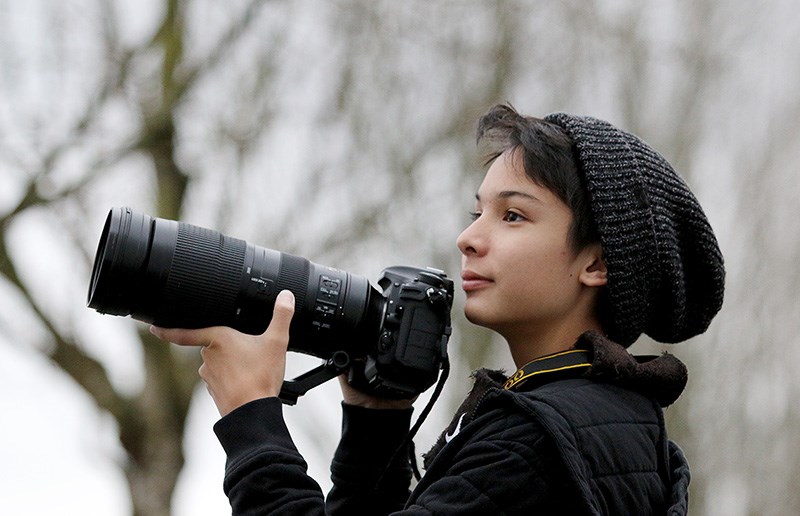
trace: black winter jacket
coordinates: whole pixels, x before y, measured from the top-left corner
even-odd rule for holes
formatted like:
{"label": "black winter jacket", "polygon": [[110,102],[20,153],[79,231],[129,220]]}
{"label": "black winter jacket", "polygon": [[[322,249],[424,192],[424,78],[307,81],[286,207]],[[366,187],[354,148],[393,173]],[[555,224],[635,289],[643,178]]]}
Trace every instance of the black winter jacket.
{"label": "black winter jacket", "polygon": [[228,455],[224,488],[235,514],[575,514],[686,514],[689,470],[680,448],[667,440],[661,408],[675,400],[685,386],[686,368],[670,355],[637,361],[621,347],[594,333],[586,333],[575,346],[589,350],[591,366],[547,369],[510,389],[502,387],[506,378],[496,371],[477,371],[475,387],[433,449],[425,456],[426,474],[410,494],[410,470],[402,454],[394,454],[409,427],[411,411],[373,410],[344,406],[343,435],[331,466],[333,486],[326,503],[317,484],[306,473],[306,465],[293,444],[282,418],[280,402],[276,398],[262,399],[241,407],[221,420],[214,428]]}

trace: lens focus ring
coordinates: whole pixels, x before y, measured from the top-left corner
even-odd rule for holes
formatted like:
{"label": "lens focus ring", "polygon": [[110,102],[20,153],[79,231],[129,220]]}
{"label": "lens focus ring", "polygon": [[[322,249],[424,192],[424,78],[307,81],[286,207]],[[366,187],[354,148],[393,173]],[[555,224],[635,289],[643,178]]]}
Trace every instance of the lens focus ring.
{"label": "lens focus ring", "polygon": [[163,319],[154,322],[172,326],[196,327],[199,325],[225,325],[234,315],[236,301],[245,257],[246,241],[226,236],[218,232],[189,224],[179,223],[175,252],[170,272],[163,294]]}

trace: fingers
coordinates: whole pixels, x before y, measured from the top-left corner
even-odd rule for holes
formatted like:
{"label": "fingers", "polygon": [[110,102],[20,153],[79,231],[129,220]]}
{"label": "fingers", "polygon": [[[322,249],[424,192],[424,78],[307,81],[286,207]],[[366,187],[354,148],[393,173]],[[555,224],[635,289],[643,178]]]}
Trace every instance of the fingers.
{"label": "fingers", "polygon": [[221,326],[198,329],[170,329],[151,327],[151,332],[159,338],[184,346],[199,346],[203,363],[198,372],[207,385],[210,393],[222,416],[252,400],[279,395],[284,379],[286,358],[291,320],[294,314],[294,295],[285,289],[276,297],[271,321],[266,331],[260,335],[245,334],[231,328]]}
{"label": "fingers", "polygon": [[198,329],[163,328],[154,326],[150,326],[150,332],[160,339],[182,346],[206,346],[218,339],[221,334],[226,329],[219,327],[214,327]]}
{"label": "fingers", "polygon": [[267,331],[280,335],[288,333],[291,321],[294,314],[295,299],[293,293],[288,290],[282,290],[276,298],[273,313],[272,320]]}
{"label": "fingers", "polygon": [[[213,327],[197,329],[163,328],[151,325],[149,329],[152,334],[161,339],[182,346],[206,346],[222,338],[226,332],[231,330],[225,327]],[[289,329],[294,312],[295,300],[293,293],[288,290],[283,290],[276,296],[272,319],[267,331],[270,335],[277,336],[288,334]]]}

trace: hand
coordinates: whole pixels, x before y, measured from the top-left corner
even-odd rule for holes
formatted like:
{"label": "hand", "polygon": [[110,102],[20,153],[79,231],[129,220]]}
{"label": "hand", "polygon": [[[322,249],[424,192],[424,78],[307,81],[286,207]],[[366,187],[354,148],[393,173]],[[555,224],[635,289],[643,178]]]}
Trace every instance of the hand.
{"label": "hand", "polygon": [[284,380],[290,321],[294,313],[294,295],[285,289],[276,298],[271,323],[263,334],[256,336],[242,333],[229,327],[213,327],[198,329],[168,329],[151,327],[151,332],[159,338],[183,346],[200,346],[203,364],[198,371],[222,416],[247,403],[261,398],[278,396]]}
{"label": "hand", "polygon": [[346,375],[339,375],[340,386],[342,390],[344,403],[351,405],[375,409],[406,409],[412,407],[413,403],[416,399],[416,397],[412,399],[390,399],[373,396],[356,389],[350,385],[347,381]]}

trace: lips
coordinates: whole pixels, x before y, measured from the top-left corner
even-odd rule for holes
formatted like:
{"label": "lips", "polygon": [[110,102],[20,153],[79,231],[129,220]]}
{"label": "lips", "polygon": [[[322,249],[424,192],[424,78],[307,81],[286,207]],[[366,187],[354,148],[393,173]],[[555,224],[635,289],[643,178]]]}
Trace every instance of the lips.
{"label": "lips", "polygon": [[464,270],[461,275],[462,279],[462,289],[467,293],[475,291],[485,287],[491,284],[492,280],[473,271],[468,270]]}

